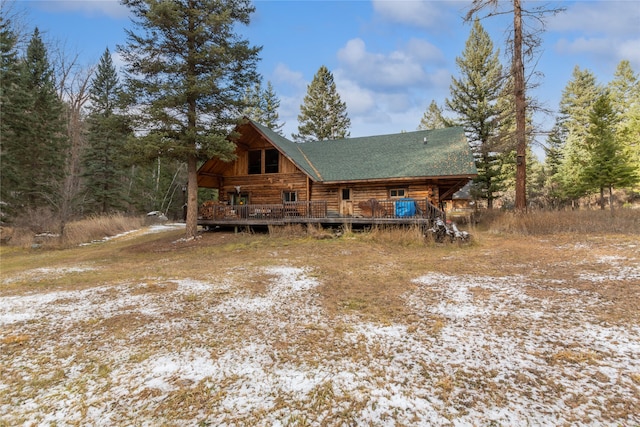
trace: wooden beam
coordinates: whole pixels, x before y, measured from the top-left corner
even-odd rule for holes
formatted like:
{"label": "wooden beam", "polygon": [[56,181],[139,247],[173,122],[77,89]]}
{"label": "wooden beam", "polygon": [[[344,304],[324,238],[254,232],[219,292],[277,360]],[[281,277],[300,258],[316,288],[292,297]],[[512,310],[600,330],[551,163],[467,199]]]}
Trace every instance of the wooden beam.
{"label": "wooden beam", "polygon": [[465,185],[468,181],[468,179],[466,180],[460,180],[453,184],[444,194],[440,195],[440,199],[441,201],[447,199],[447,197],[451,196]]}

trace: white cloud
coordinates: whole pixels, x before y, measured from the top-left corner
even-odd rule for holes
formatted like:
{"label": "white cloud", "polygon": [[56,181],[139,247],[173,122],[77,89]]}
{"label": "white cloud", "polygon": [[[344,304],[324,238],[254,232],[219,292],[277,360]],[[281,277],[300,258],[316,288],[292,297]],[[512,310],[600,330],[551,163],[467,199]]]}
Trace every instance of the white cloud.
{"label": "white cloud", "polygon": [[300,72],[291,70],[287,65],[279,62],[273,72],[273,81],[280,83],[285,83],[289,86],[295,91],[306,90],[307,83],[304,79],[303,74]]}
{"label": "white cloud", "polygon": [[618,55],[620,59],[628,59],[636,71],[640,68],[640,37],[635,39],[629,39],[622,42],[617,45],[617,49]]}
{"label": "white cloud", "polygon": [[556,44],[556,50],[562,54],[573,54],[573,55],[586,53],[597,54],[607,54],[612,52],[612,47],[611,40],[602,38],[589,38],[582,37],[571,40],[564,38],[559,40]]}
{"label": "white cloud", "polygon": [[437,48],[426,41],[418,39],[411,39],[403,49],[393,51],[387,54],[368,52],[364,41],[359,38],[348,40],[345,46],[338,51],[337,56],[344,73],[364,86],[384,88],[408,88],[418,85],[423,85],[429,82],[429,78],[426,68],[432,63],[442,63],[442,54]]}
{"label": "white cloud", "polygon": [[546,39],[555,39],[554,49],[567,64],[578,64],[582,67],[593,69],[607,74],[600,76],[603,81],[609,80],[612,72],[620,61],[624,59],[629,60],[636,70],[640,65],[640,40],[638,36],[638,26],[640,22],[640,8],[637,1],[578,1],[570,3],[566,2],[568,10],[548,19]]}
{"label": "white cloud", "polygon": [[372,4],[375,12],[384,19],[391,22],[425,29],[442,28],[456,14],[462,14],[453,11],[463,10],[464,2],[452,0],[430,1],[403,1],[373,0]]}
{"label": "white cloud", "polygon": [[55,12],[78,11],[90,16],[94,16],[105,15],[116,19],[125,18],[129,15],[129,11],[127,7],[123,5],[117,0],[67,0],[63,1],[46,1],[36,2],[45,10]]}
{"label": "white cloud", "polygon": [[604,1],[579,1],[568,6],[566,11],[554,16],[549,19],[547,28],[551,31],[565,32],[572,31],[578,31],[583,34],[594,34],[598,33],[637,36],[640,19],[640,8],[636,1],[616,1],[606,0]]}
{"label": "white cloud", "polygon": [[624,59],[629,60],[634,68],[640,67],[640,39],[628,39],[624,40],[616,38],[591,38],[582,37],[570,40],[564,38],[557,41],[555,48],[559,53],[565,55],[575,55],[573,56],[585,55],[593,57],[599,63],[609,63],[616,64]]}
{"label": "white cloud", "polygon": [[357,83],[343,77],[339,69],[334,75],[334,80],[340,97],[346,104],[351,115],[357,115],[369,112],[375,108],[376,102],[376,94],[372,91],[362,87]]}
{"label": "white cloud", "polygon": [[438,64],[443,63],[445,59],[442,51],[437,47],[424,39],[412,38],[407,42],[406,49],[408,54],[416,59],[416,60],[425,61]]}

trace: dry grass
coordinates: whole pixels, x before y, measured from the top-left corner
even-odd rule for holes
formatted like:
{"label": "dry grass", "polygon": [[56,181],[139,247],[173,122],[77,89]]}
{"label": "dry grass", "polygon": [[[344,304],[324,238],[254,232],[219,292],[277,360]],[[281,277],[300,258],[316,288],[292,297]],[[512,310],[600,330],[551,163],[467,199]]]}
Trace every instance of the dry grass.
{"label": "dry grass", "polygon": [[[112,237],[127,231],[139,229],[144,223],[144,217],[136,217],[119,214],[95,216],[71,222],[66,225],[62,236],[58,233],[59,225],[50,218],[43,219],[37,226],[19,224],[14,227],[3,227],[3,233],[10,233],[11,237],[7,239],[6,244],[19,247],[32,247],[53,249],[58,248],[66,248],[103,239],[107,237]],[[33,223],[32,219],[29,224]]]}
{"label": "dry grass", "polygon": [[489,229],[494,232],[524,235],[550,235],[566,233],[601,234],[628,234],[635,235],[640,234],[640,209],[623,208],[615,210],[612,215],[610,210],[536,211],[525,214],[504,213],[499,211],[491,212],[483,212],[479,217],[483,224]]}
{"label": "dry grass", "polygon": [[63,242],[65,246],[71,246],[103,239],[105,237],[110,237],[132,230],[138,229],[144,225],[144,218],[138,217],[127,216],[120,214],[115,214],[106,216],[96,216],[70,223],[66,226],[64,236]]}
{"label": "dry grass", "polygon": [[579,233],[527,235],[473,229],[473,242],[466,245],[425,243],[418,229],[376,229],[366,232],[344,229],[339,236],[326,230],[293,227],[270,230],[270,234],[211,232],[194,241],[181,241],[182,230],[156,234],[132,234],[103,243],[54,251],[2,247],[0,297],[0,426],[41,424],[180,425],[321,425],[574,424],[634,425],[640,423],[640,357],[638,353],[640,286],[640,239],[635,234]]}

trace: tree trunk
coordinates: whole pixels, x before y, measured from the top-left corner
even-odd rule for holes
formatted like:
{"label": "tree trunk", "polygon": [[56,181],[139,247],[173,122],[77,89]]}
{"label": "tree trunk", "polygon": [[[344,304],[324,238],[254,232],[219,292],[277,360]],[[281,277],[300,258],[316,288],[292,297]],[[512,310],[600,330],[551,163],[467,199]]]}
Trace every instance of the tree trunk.
{"label": "tree trunk", "polygon": [[599,203],[600,205],[600,209],[603,210],[605,209],[604,189],[604,187],[600,187],[600,199]]}
{"label": "tree trunk", "polygon": [[526,102],[523,59],[522,54],[523,33],[522,32],[522,12],[520,0],[514,0],[514,42],[513,63],[516,124],[516,184],[515,207],[518,212],[526,213]]}
{"label": "tree trunk", "polygon": [[[609,202],[611,214],[613,215],[614,210],[613,201],[612,188],[610,185],[608,189],[609,191]],[[604,209],[604,206],[603,207]]]}
{"label": "tree trunk", "polygon": [[198,191],[197,176],[197,160],[195,155],[189,155],[187,163],[188,182],[187,187],[187,204],[186,227],[186,239],[197,237],[197,220],[198,214],[197,195]]}

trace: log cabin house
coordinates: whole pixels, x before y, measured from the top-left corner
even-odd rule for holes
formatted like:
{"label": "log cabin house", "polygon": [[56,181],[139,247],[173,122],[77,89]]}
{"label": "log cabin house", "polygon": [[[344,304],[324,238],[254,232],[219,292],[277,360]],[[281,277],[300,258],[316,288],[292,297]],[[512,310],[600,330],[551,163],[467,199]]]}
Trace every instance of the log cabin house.
{"label": "log cabin house", "polygon": [[445,219],[444,202],[477,175],[474,160],[463,129],[458,127],[443,129],[303,143],[296,143],[258,123],[246,119],[235,129],[236,159],[228,163],[212,157],[198,169],[198,187],[217,189],[219,200],[206,202],[200,207],[198,224],[206,227],[225,226],[253,226],[294,223],[343,224],[429,224],[438,217]]}

